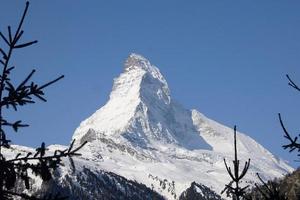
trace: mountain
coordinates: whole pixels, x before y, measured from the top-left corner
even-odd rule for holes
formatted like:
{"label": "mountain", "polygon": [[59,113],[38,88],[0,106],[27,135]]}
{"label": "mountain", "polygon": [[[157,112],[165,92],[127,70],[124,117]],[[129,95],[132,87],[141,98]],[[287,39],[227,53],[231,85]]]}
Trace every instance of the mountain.
{"label": "mountain", "polygon": [[[198,111],[187,109],[172,99],[167,82],[157,67],[153,66],[146,58],[136,54],[131,54],[125,62],[124,71],[114,81],[112,90],[108,102],[90,117],[82,122],[75,132],[73,138],[80,143],[86,140],[90,142],[85,149],[86,156],[94,158],[100,155],[104,158],[99,164],[101,168],[121,175],[128,178],[145,184],[161,194],[169,198],[180,195],[182,191],[189,187],[193,181],[200,183],[211,188],[219,194],[229,179],[224,167],[223,158],[231,160],[233,155],[233,130],[206,117]],[[248,175],[244,178],[248,182],[254,182],[258,179],[253,175],[257,172],[263,175],[265,179],[279,177],[293,169],[280,159],[276,157],[250,137],[241,133],[237,133],[239,155],[241,159],[251,158],[251,165]],[[166,180],[167,184],[175,183],[167,190],[162,189],[158,180]]]}
{"label": "mountain", "polygon": [[206,149],[211,150],[211,146],[205,142],[203,138],[198,133],[193,123],[190,111],[185,109],[171,100],[168,84],[157,68],[151,65],[148,60],[139,55],[133,54],[126,60],[124,71],[114,82],[113,88],[108,103],[97,111],[89,118],[81,123],[80,127],[75,132],[73,138],[78,141],[93,140],[94,136],[91,137],[89,129],[95,131],[95,136],[99,136],[102,134],[111,138],[120,140],[124,143],[139,149],[144,150],[151,148],[159,149],[166,144],[174,144],[190,149]]}
{"label": "mountain", "polygon": [[211,189],[206,186],[192,182],[190,187],[187,189],[180,195],[179,200],[220,200],[222,199],[221,196],[212,191]]}
{"label": "mountain", "polygon": [[[190,110],[173,100],[166,80],[157,68],[141,55],[131,54],[125,62],[124,70],[114,81],[112,90],[107,103],[88,118],[82,122],[75,132],[72,139],[75,139],[78,145],[85,141],[89,141],[81,151],[82,157],[74,159],[77,170],[73,173],[67,159],[59,171],[55,181],[62,184],[67,190],[66,194],[72,194],[76,200],[82,198],[71,189],[80,186],[81,193],[87,195],[92,193],[103,194],[104,189],[106,194],[120,192],[120,198],[129,195],[150,193],[158,199],[162,197],[169,199],[181,199],[195,191],[201,195],[211,191],[212,199],[220,199],[218,195],[230,179],[225,169],[223,158],[233,160],[233,130],[208,118],[196,110]],[[249,171],[245,178],[245,183],[259,182],[255,174],[259,172],[264,179],[272,179],[276,177],[280,177],[294,169],[280,159],[276,157],[250,137],[242,133],[237,133],[237,143],[240,159],[244,161],[251,157],[251,163]],[[37,179],[34,184],[37,192],[44,185]],[[63,147],[56,145],[48,147],[50,152]],[[105,184],[114,186],[106,188]]]}

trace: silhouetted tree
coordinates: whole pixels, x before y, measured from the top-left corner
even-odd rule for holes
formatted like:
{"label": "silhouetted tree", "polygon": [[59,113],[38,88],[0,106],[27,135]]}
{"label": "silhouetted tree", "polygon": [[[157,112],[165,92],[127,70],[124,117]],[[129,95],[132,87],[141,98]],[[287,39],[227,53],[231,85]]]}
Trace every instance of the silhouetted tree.
{"label": "silhouetted tree", "polygon": [[243,169],[241,173],[239,174],[240,159],[239,161],[238,158],[237,152],[236,135],[236,126],[234,126],[234,153],[233,168],[233,172],[232,170],[227,164],[225,159],[224,157],[224,162],[226,169],[232,180],[231,180],[229,184],[226,185],[224,189],[221,193],[224,194],[222,193],[226,192],[227,196],[232,197],[232,199],[237,200],[239,200],[243,198],[245,194],[246,190],[249,186],[242,187],[240,186],[241,180],[246,174],[249,168],[250,164],[250,159],[247,160],[249,161],[246,161]]}
{"label": "silhouetted tree", "polygon": [[60,166],[62,157],[69,157],[73,164],[72,157],[81,155],[77,152],[85,143],[76,148],[73,146],[74,140],[66,150],[57,150],[51,155],[47,154],[46,151],[45,143],[42,143],[40,147],[36,149],[36,153],[29,153],[26,155],[17,154],[13,159],[7,159],[3,153],[2,148],[10,148],[10,141],[7,137],[7,134],[3,127],[11,127],[16,133],[21,128],[29,126],[20,120],[12,122],[3,115],[3,109],[13,109],[17,111],[19,107],[26,105],[36,103],[34,97],[45,102],[44,89],[63,78],[65,76],[61,76],[51,81],[41,85],[34,83],[31,79],[35,72],[35,70],[31,71],[20,84],[14,84],[11,79],[11,74],[15,67],[10,63],[14,50],[18,50],[36,44],[37,40],[23,43],[20,43],[23,33],[22,26],[28,10],[29,2],[26,2],[26,6],[20,21],[14,34],[13,34],[11,26],[8,26],[8,32],[6,35],[0,32],[0,36],[7,46],[7,51],[0,47],[0,54],[2,54],[2,58],[0,60],[0,65],[2,65],[2,72],[0,75],[0,200],[7,200],[14,199],[17,197],[23,199],[37,200],[38,199],[67,199],[57,194],[50,195],[40,198],[31,196],[24,193],[19,193],[12,190],[16,185],[18,179],[24,184],[26,189],[30,189],[28,172],[30,171],[37,176],[41,177],[43,181],[49,181],[52,177],[51,172]]}
{"label": "silhouetted tree", "polygon": [[256,182],[255,185],[255,186],[257,190],[262,196],[264,200],[286,200],[288,199],[286,195],[281,191],[280,184],[277,182],[275,180],[266,182],[262,179],[258,173],[257,172],[257,176],[262,184],[260,185],[259,186]]}
{"label": "silhouetted tree", "polygon": [[[281,146],[285,149],[287,149],[290,151],[288,152],[293,152],[294,150],[298,150],[296,151],[300,152],[300,143],[298,142],[298,138],[297,136],[293,138],[289,132],[287,130],[284,124],[280,113],[278,114],[279,118],[280,124],[284,132],[284,136],[289,142],[288,144]],[[289,83],[288,83],[290,86],[298,91],[300,91],[300,89],[298,85],[293,81],[292,80],[289,76],[290,75],[286,75],[286,76],[289,81]],[[300,153],[297,155],[300,156]],[[300,134],[299,135],[300,137]]]}
{"label": "silhouetted tree", "polygon": [[[263,199],[268,200],[284,200],[288,199],[286,192],[282,191],[283,185],[282,183],[280,184],[273,180],[273,181],[264,182],[258,173],[257,175],[259,179],[262,184],[261,185],[255,184],[256,188],[256,189],[261,195]],[[278,115],[280,124],[284,133],[284,138],[286,138],[287,139],[289,143],[281,146],[285,149],[289,149],[289,152],[293,152],[295,150],[299,152],[300,152],[300,143],[298,142],[298,138],[297,136],[293,138],[286,128],[284,124],[280,112]],[[288,76],[290,75],[286,75],[286,76],[288,80],[288,85],[295,89],[295,90],[300,91],[300,87]],[[297,155],[300,156],[300,153]]]}
{"label": "silhouetted tree", "polygon": [[247,199],[258,200],[296,200],[300,199],[300,187],[299,183],[300,177],[300,169],[298,169],[293,172],[288,174],[281,178],[276,178],[272,180],[265,181],[261,178],[259,176],[260,182],[260,184],[256,184],[255,187],[251,188],[251,190],[247,191],[246,195]]}

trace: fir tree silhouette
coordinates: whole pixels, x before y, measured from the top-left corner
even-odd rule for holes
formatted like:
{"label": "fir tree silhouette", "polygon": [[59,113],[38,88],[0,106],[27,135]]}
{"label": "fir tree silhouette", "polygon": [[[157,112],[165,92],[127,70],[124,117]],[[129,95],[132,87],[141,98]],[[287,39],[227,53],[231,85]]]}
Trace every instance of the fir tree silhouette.
{"label": "fir tree silhouette", "polygon": [[264,200],[288,200],[288,199],[284,193],[280,191],[280,184],[275,181],[270,181],[266,182],[262,179],[258,173],[257,172],[257,176],[262,184],[260,185],[259,185],[255,183],[255,187],[257,190],[261,195]]}
{"label": "fir tree silhouette", "polygon": [[226,169],[232,180],[231,180],[229,184],[225,185],[225,187],[223,191],[221,193],[222,195],[225,191],[228,197],[232,197],[233,200],[241,200],[244,196],[246,192],[246,189],[250,186],[248,185],[242,188],[240,185],[241,181],[246,174],[249,168],[250,164],[250,159],[247,160],[249,161],[246,161],[243,169],[241,173],[239,173],[240,171],[239,166],[240,168],[240,160],[238,160],[238,155],[236,139],[236,126],[234,126],[234,155],[233,166],[233,170],[228,166],[226,161],[224,157],[224,162]]}
{"label": "fir tree silhouette", "polygon": [[72,156],[79,156],[78,150],[83,147],[84,143],[75,148],[74,145],[74,140],[66,150],[57,150],[52,154],[46,154],[47,150],[44,141],[38,149],[36,149],[36,153],[29,153],[26,155],[18,154],[13,158],[7,159],[3,153],[3,148],[11,148],[9,139],[7,139],[7,133],[3,127],[11,127],[13,131],[17,132],[21,128],[29,126],[20,120],[11,122],[4,116],[3,111],[5,109],[14,109],[16,112],[21,107],[26,105],[35,103],[37,99],[46,102],[46,99],[44,95],[44,89],[63,78],[65,76],[61,76],[51,81],[41,85],[31,81],[32,77],[36,71],[32,70],[19,85],[12,82],[11,77],[13,71],[15,67],[11,65],[11,59],[14,51],[30,46],[38,42],[36,40],[24,43],[20,43],[22,37],[24,33],[22,26],[26,16],[29,6],[29,2],[26,3],[25,9],[14,34],[10,25],[7,29],[7,35],[0,32],[0,36],[7,47],[6,51],[2,48],[0,48],[0,54],[2,57],[0,60],[0,66],[2,66],[2,72],[0,75],[0,200],[9,200],[17,198],[33,200],[38,200],[42,199],[49,200],[55,200],[67,199],[67,197],[62,196],[59,194],[52,194],[42,197],[36,197],[28,195],[28,194],[15,192],[13,189],[16,185],[18,180],[21,180],[27,190],[30,190],[30,186],[29,182],[30,178],[28,175],[29,170],[35,175],[41,177],[43,181],[49,181],[52,177],[51,172],[60,166],[62,157],[68,157],[73,164]]}
{"label": "fir tree silhouette", "polygon": [[[262,179],[258,173],[257,172],[257,176],[261,184],[255,184],[255,188],[259,195],[261,196],[256,198],[267,200],[286,200],[290,198],[288,198],[286,189],[283,184],[283,179],[278,181],[274,180],[273,180],[266,182]],[[278,113],[279,122],[284,133],[284,138],[286,138],[288,142],[287,144],[282,145],[282,147],[290,152],[292,152],[296,150],[298,153],[298,158],[300,155],[300,144],[298,140],[298,137],[293,137],[289,132],[285,126],[280,113]],[[286,75],[286,76],[288,80],[288,85],[290,86],[297,91],[300,92],[300,87],[288,76],[290,75]],[[254,195],[255,195],[255,191],[253,188],[249,196]],[[298,161],[300,160],[295,160]]]}
{"label": "fir tree silhouette", "polygon": [[[287,129],[284,124],[280,112],[278,115],[280,124],[284,133],[284,137],[287,139],[289,143],[282,146],[285,149],[289,150],[289,152],[292,152],[296,150],[298,152],[300,152],[300,144],[297,136],[293,138]],[[289,76],[290,75],[286,75],[287,78],[289,82],[288,84],[293,88],[299,92],[300,92],[300,88],[299,87]],[[298,158],[300,155],[300,153],[298,153]],[[300,134],[298,135],[299,137],[300,135]]]}

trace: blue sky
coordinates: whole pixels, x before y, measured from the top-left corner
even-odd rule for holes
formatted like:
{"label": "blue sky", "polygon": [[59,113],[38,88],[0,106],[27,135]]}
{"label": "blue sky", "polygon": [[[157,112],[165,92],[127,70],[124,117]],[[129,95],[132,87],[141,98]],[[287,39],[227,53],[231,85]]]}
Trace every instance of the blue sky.
{"label": "blue sky", "polygon": [[[161,70],[169,84],[173,98],[189,108],[195,108],[209,117],[230,127],[237,125],[240,131],[248,134],[272,152],[291,162],[292,166],[297,166],[293,161],[297,156],[286,152],[280,147],[285,142],[276,114],[281,111],[288,128],[295,133],[299,133],[300,105],[300,94],[288,86],[285,74],[288,74],[300,83],[300,1],[183,1],[167,0],[139,1],[135,0],[119,1],[114,0],[108,1],[97,0],[83,1],[59,0],[43,1],[33,0],[31,4],[29,13],[25,26],[25,39],[39,39],[39,44],[14,53],[13,62],[17,67],[14,80],[19,81],[33,68],[38,69],[35,78],[38,82],[50,80],[62,74],[66,76],[64,80],[52,86],[46,92],[49,102],[24,107],[19,113],[7,112],[10,119],[21,119],[32,126],[17,133],[10,133],[10,138],[17,144],[36,146],[44,141],[48,144],[56,143],[68,144],[75,129],[79,123],[103,105],[107,101],[112,85],[113,78],[122,72],[124,59],[132,52],[142,54]],[[0,7],[0,30],[5,31],[8,24],[16,25],[26,1],[14,0],[3,0]]]}

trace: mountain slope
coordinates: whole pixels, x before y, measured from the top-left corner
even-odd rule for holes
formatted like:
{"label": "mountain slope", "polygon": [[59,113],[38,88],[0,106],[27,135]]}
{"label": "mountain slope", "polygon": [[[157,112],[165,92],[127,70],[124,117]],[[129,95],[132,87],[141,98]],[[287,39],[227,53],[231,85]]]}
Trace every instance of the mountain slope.
{"label": "mountain slope", "polygon": [[191,112],[173,102],[170,97],[170,92],[166,81],[157,68],[151,65],[147,59],[132,53],[126,61],[124,71],[114,82],[113,89],[110,95],[110,98],[106,105],[97,111],[88,119],[81,123],[80,127],[76,130],[73,138],[81,140],[90,128],[100,133],[111,136],[130,143],[143,149],[153,147],[158,144],[176,144],[193,149],[209,149],[211,148],[198,133],[193,125],[191,118]]}
{"label": "mountain slope", "polygon": [[211,189],[203,185],[192,182],[190,187],[180,195],[179,200],[220,200],[222,199],[221,196],[212,191],[211,190]]}
{"label": "mountain slope", "polygon": [[[25,189],[24,181],[17,180],[17,184],[12,191],[20,193],[25,193],[42,198],[48,195],[54,195],[59,194],[60,197],[64,196],[71,200],[93,200],[97,199],[110,200],[126,200],[130,199],[139,200],[164,200],[165,198],[145,185],[132,180],[129,180],[117,174],[97,168],[97,163],[85,158],[76,157],[78,158],[74,158],[76,165],[76,170],[73,169],[68,159],[63,158],[61,166],[53,174],[53,178],[49,181],[43,181],[38,177],[30,173],[30,184],[32,188],[28,190]],[[14,157],[19,153],[26,155],[30,152],[34,154],[35,149],[21,146],[13,145],[11,149],[3,149],[5,155],[9,158]],[[56,145],[51,145],[48,148],[47,154],[53,155],[54,151],[58,149],[62,150],[67,148],[66,146]],[[13,199],[19,199],[18,197]]]}
{"label": "mountain slope", "polygon": [[[100,198],[107,199],[150,199],[154,196],[157,200],[162,198],[171,199],[183,199],[190,195],[196,195],[202,198],[205,194],[214,199],[220,199],[218,195],[230,180],[222,159],[233,160],[233,130],[208,118],[196,110],[188,110],[171,98],[169,87],[165,79],[157,67],[153,66],[148,60],[138,54],[131,54],[125,62],[124,70],[114,82],[111,94],[107,103],[88,118],[82,122],[75,131],[72,139],[76,139],[77,145],[85,141],[89,141],[80,151],[82,157],[74,159],[77,171],[73,172],[68,160],[63,160],[64,164],[57,173],[53,183],[42,183],[40,179],[33,178],[33,192],[40,193],[47,189],[63,191],[74,199],[84,197],[84,199]],[[241,133],[237,133],[239,156],[242,162],[251,157],[251,163],[249,171],[245,177],[245,183],[253,184],[258,181],[255,174],[259,173],[264,179],[271,179],[282,176],[294,170],[280,159],[276,157],[250,137]],[[33,149],[17,146],[13,151],[4,153],[9,156],[15,155],[20,151],[25,154]],[[50,152],[62,147],[58,145],[53,145],[49,147]]]}
{"label": "mountain slope", "polygon": [[[72,137],[80,143],[86,140],[90,142],[85,148],[85,156],[97,160],[97,154],[102,156],[99,167],[106,170],[112,171],[125,177],[145,184],[170,199],[176,197],[194,181],[210,187],[218,193],[223,189],[224,185],[230,181],[224,167],[223,158],[232,159],[233,151],[233,130],[206,117],[198,111],[186,109],[172,99],[168,85],[158,68],[150,64],[148,60],[138,54],[131,54],[125,62],[124,72],[114,80],[113,88],[107,103],[90,117],[82,122]],[[237,133],[239,154],[242,160],[251,158],[252,163],[248,175],[244,179],[250,183],[256,182],[255,173],[259,172],[267,179],[281,176],[293,169],[281,160],[277,158],[247,135]],[[167,189],[162,189],[160,182],[164,180],[174,187]]]}

